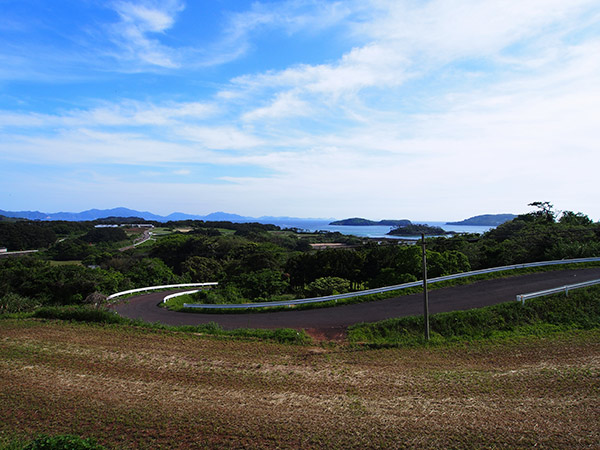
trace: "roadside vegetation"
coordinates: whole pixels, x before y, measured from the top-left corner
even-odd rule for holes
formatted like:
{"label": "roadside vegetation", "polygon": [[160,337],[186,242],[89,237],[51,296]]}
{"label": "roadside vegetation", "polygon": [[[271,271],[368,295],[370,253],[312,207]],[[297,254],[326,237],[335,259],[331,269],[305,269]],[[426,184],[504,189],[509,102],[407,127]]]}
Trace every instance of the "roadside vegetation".
{"label": "roadside vegetation", "polygon": [[424,320],[422,316],[414,316],[391,319],[378,322],[353,325],[348,328],[348,338],[350,342],[373,346],[404,346],[436,345],[457,342],[471,342],[475,340],[511,338],[524,335],[546,335],[561,331],[600,329],[600,287],[591,287],[570,292],[568,296],[560,294],[531,299],[523,304],[519,302],[509,302],[476,309],[435,314],[430,317],[430,342],[424,342]]}
{"label": "roadside vegetation", "polygon": [[135,320],[122,317],[112,311],[86,306],[70,305],[72,306],[44,306],[38,308],[33,312],[6,314],[0,316],[0,320],[8,320],[17,319],[21,320],[34,319],[55,320],[86,323],[93,323],[106,325],[141,328],[152,330],[158,330],[207,335],[226,338],[274,341],[279,343],[303,345],[309,343],[310,339],[306,332],[286,328],[270,329],[261,329],[241,328],[229,330],[223,328],[218,324],[213,322],[205,324],[182,326],[171,326],[158,323],[150,323],[139,320]]}

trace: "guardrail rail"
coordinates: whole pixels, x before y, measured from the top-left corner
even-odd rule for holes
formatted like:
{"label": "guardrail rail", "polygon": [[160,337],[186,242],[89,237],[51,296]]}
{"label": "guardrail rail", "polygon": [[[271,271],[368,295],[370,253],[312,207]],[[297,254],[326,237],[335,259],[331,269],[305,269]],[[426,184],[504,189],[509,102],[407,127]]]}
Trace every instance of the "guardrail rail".
{"label": "guardrail rail", "polygon": [[214,286],[218,285],[218,282],[206,282],[204,283],[196,283],[176,284],[146,287],[134,289],[129,290],[115,293],[107,297],[107,300],[110,300],[120,296],[126,295],[134,293],[150,291],[155,290],[175,288],[192,287],[205,287]]}
{"label": "guardrail rail", "polygon": [[[225,304],[192,304],[184,303],[184,307],[189,308],[222,309],[256,308],[264,307],[287,306],[292,306],[302,304],[325,302],[380,293],[422,286],[423,280],[403,284],[348,293],[328,296],[284,301],[263,302],[259,303]],[[600,257],[593,257],[591,258],[582,258],[566,260],[559,260],[519,264],[498,267],[473,271],[433,278],[427,280],[429,284],[450,280],[485,274],[517,269],[541,267],[554,265],[575,264],[589,262],[600,262]]]}
{"label": "guardrail rail", "polygon": [[570,290],[572,290],[591,286],[600,284],[600,279],[579,283],[573,284],[545,290],[524,294],[520,294],[516,296],[516,300],[524,304],[526,300],[538,297],[560,293],[564,292],[567,297]]}

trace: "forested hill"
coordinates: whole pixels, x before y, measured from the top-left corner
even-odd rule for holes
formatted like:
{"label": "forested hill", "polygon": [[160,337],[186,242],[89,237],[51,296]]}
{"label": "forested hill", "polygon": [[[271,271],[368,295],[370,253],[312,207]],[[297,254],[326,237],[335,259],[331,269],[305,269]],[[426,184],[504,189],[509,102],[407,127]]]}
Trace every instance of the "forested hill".
{"label": "forested hill", "polygon": [[472,217],[461,221],[453,222],[446,222],[447,225],[456,225],[479,226],[497,226],[503,223],[507,222],[516,218],[517,216],[513,214],[486,214]]}
{"label": "forested hill", "polygon": [[399,220],[386,220],[374,221],[362,218],[351,218],[332,222],[328,225],[349,226],[406,226],[411,224],[410,220],[405,219]]}
{"label": "forested hill", "polygon": [[388,235],[403,236],[418,236],[422,234],[429,236],[442,236],[452,234],[456,234],[451,231],[446,231],[440,227],[425,225],[427,224],[408,224],[410,225],[400,226],[395,228],[391,230],[387,233]]}

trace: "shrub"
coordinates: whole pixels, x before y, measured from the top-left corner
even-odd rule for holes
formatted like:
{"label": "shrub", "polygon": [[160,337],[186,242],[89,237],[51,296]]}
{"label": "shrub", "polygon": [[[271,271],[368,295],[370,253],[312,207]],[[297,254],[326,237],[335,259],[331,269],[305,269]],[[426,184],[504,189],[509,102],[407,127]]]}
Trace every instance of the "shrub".
{"label": "shrub", "polygon": [[8,293],[1,297],[0,298],[0,314],[5,313],[11,313],[28,312],[34,310],[38,305],[39,307],[39,302],[30,298],[19,295],[15,293]]}
{"label": "shrub", "polygon": [[338,277],[321,277],[307,285],[306,290],[308,297],[315,297],[324,296],[349,292],[351,288],[351,284],[349,280]]}
{"label": "shrub", "polygon": [[24,446],[22,450],[103,450],[106,448],[96,443],[95,439],[89,438],[85,439],[74,435],[64,435],[50,436],[42,435]]}
{"label": "shrub", "polygon": [[75,306],[71,307],[43,307],[35,311],[33,316],[39,318],[66,320],[71,320],[85,322],[108,323],[123,323],[128,320],[122,318],[115,313],[105,310],[87,307]]}

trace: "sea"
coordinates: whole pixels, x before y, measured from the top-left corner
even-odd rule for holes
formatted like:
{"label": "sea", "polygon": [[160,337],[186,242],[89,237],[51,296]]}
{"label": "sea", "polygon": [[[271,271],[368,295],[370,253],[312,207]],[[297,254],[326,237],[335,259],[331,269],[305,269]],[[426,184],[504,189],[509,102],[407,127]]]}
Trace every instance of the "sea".
{"label": "sea", "polygon": [[[330,225],[330,220],[305,220],[286,219],[279,221],[277,220],[269,222],[282,228],[296,228],[301,230],[313,232],[317,231],[338,232],[348,235],[352,235],[361,237],[378,238],[415,239],[421,239],[417,236],[391,236],[386,234],[394,227],[388,226],[356,226]],[[479,226],[449,225],[444,222],[434,221],[426,221],[410,220],[414,224],[423,224],[440,227],[446,231],[453,231],[459,233],[474,233],[481,234],[496,227],[492,226]]]}

